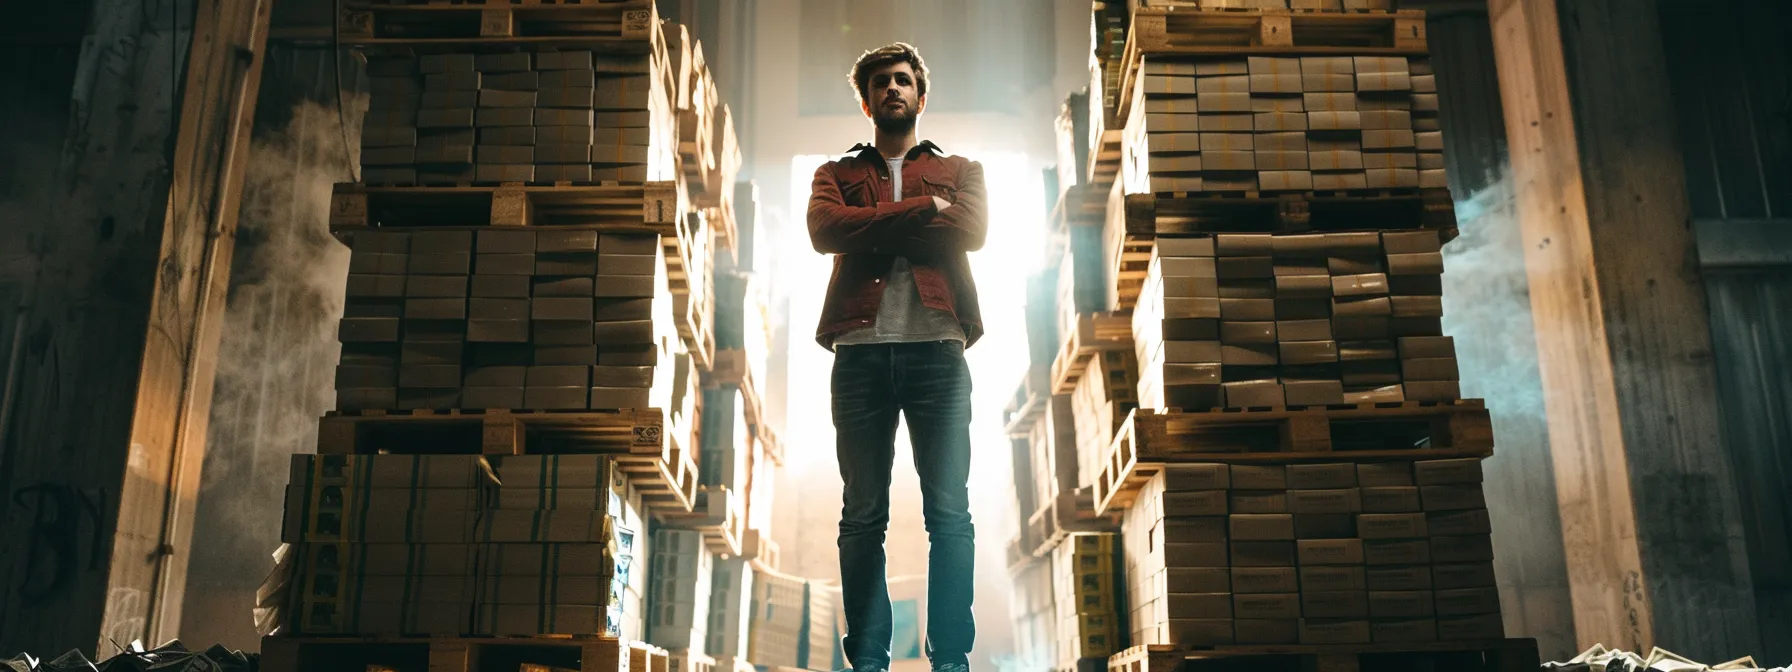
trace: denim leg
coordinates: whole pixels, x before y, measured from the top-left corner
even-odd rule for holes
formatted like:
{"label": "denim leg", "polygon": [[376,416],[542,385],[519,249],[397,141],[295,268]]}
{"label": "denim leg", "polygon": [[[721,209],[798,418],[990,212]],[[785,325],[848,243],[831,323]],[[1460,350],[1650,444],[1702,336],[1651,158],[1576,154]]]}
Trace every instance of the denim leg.
{"label": "denim leg", "polygon": [[967,487],[970,470],[971,379],[960,342],[911,344],[902,349],[897,368],[897,390],[908,426],[923,498],[924,523],[930,539],[927,645],[932,664],[966,663],[976,635],[972,611],[974,580],[974,530],[970,513]]}
{"label": "denim leg", "polygon": [[842,644],[848,664],[856,668],[886,669],[891,659],[892,617],[886,577],[885,539],[889,521],[890,487],[898,414],[893,379],[892,347],[886,344],[838,347],[831,379],[833,421],[837,432],[836,449],[844,490],[838,543],[847,629]]}

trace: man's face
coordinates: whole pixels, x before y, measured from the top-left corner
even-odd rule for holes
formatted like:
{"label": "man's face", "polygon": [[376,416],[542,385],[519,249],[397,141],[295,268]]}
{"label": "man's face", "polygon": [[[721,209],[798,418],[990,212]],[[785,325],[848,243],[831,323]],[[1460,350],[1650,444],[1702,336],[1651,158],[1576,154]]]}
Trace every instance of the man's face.
{"label": "man's face", "polygon": [[904,133],[913,128],[918,117],[925,106],[925,98],[919,95],[913,67],[907,62],[899,62],[873,71],[867,79],[865,98],[862,104],[864,111],[879,129],[886,132]]}

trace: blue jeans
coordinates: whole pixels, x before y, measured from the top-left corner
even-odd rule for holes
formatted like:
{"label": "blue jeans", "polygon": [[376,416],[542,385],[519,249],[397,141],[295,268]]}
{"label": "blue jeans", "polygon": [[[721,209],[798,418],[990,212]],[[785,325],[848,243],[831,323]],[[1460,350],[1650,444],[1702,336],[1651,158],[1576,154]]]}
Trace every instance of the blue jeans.
{"label": "blue jeans", "polygon": [[889,522],[890,488],[899,412],[906,418],[923,498],[924,523],[930,539],[926,651],[933,664],[967,663],[975,633],[972,609],[974,578],[974,536],[967,491],[970,463],[971,377],[959,341],[841,346],[837,350],[831,381],[833,421],[837,432],[837,455],[844,486],[843,508],[838,541],[847,629],[842,645],[848,663],[857,669],[887,669],[891,660],[892,618],[886,578],[885,537]]}

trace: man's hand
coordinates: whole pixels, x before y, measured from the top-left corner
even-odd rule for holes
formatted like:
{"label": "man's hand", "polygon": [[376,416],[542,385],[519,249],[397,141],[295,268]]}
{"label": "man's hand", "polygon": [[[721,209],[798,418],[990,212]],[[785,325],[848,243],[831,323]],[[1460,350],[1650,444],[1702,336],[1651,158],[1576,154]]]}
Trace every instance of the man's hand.
{"label": "man's hand", "polygon": [[933,201],[937,211],[944,210],[952,205],[951,203],[938,196],[932,196]]}

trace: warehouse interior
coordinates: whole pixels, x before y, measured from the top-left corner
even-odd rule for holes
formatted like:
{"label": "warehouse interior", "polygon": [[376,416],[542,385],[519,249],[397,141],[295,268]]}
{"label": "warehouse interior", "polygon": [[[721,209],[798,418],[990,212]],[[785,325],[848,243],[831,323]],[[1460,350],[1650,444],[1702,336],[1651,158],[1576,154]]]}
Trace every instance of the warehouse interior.
{"label": "warehouse interior", "polygon": [[[838,536],[843,492],[827,380],[835,355],[814,338],[834,260],[811,243],[811,177],[873,136],[847,74],[863,51],[905,41],[925,58],[931,86],[917,135],[983,166],[988,243],[969,255],[987,333],[963,354],[970,370],[976,638],[970,667],[1004,671],[1777,669],[1792,657],[1792,67],[1792,6],[1761,0],[899,0],[71,0],[8,4],[0,57],[0,670],[229,670],[726,672],[848,669]],[[887,542],[895,672],[927,670],[928,538],[908,435],[898,433]]]}

